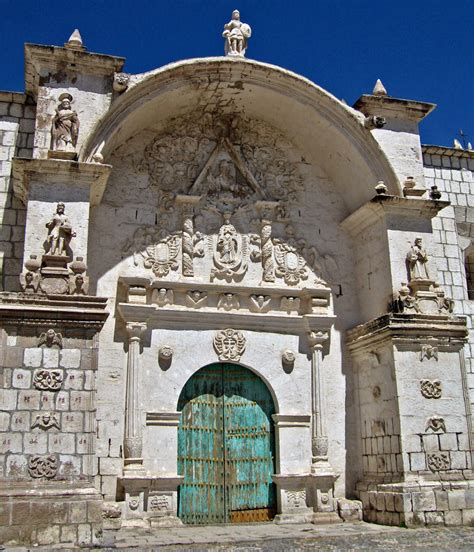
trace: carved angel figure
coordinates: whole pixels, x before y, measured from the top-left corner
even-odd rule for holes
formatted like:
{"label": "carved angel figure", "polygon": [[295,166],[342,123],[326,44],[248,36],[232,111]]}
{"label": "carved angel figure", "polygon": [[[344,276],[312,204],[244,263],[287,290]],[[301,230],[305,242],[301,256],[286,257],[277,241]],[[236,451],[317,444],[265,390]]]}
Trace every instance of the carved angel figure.
{"label": "carved angel figure", "polygon": [[248,44],[248,40],[251,36],[251,29],[249,25],[241,22],[240,19],[240,13],[238,10],[234,10],[230,22],[224,25],[224,31],[222,35],[226,40],[225,45],[225,51],[226,55],[237,55],[244,56]]}
{"label": "carved angel figure", "polygon": [[30,271],[25,272],[20,274],[20,287],[24,293],[35,293],[37,292],[40,279],[39,273],[35,273]]}
{"label": "carved angel figure", "polygon": [[38,428],[42,429],[46,431],[52,428],[60,429],[60,426],[55,414],[50,412],[47,412],[36,415],[35,420],[30,428]]}
{"label": "carved angel figure", "polygon": [[420,279],[429,279],[429,275],[427,269],[428,255],[422,245],[422,238],[417,237],[414,243],[411,247],[407,255],[407,261],[410,281]]}
{"label": "carved angel figure", "polygon": [[174,293],[172,289],[161,288],[157,289],[153,289],[152,296],[152,303],[156,304],[161,307],[163,307],[169,304],[173,304],[174,300]]}
{"label": "carved angel figure", "polygon": [[186,296],[188,306],[195,308],[203,307],[207,299],[207,293],[196,290],[191,290],[187,292],[187,298]]}
{"label": "carved angel figure", "polygon": [[40,334],[38,342],[38,348],[44,345],[49,348],[56,346],[62,349],[62,337],[61,333],[57,332],[50,327],[47,331]]}
{"label": "carved angel figure", "polygon": [[70,151],[74,152],[77,142],[79,130],[79,120],[76,112],[71,109],[71,104],[73,97],[68,93],[64,93],[59,96],[59,104],[56,110],[53,120],[53,129],[52,127],[53,142],[52,146],[54,150],[61,151]]}
{"label": "carved angel figure", "polygon": [[264,295],[250,295],[250,310],[257,312],[264,312],[269,310],[269,306],[271,301],[271,297]]}

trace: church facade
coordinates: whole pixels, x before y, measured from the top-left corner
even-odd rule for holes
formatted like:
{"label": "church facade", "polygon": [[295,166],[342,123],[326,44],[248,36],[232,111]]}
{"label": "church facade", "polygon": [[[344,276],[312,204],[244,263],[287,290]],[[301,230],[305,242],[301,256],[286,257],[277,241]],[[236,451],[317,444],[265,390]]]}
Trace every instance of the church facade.
{"label": "church facade", "polygon": [[283,523],[365,520],[388,525],[474,524],[472,413],[474,394],[471,336],[474,200],[473,187],[474,153],[468,149],[421,145],[418,124],[436,107],[432,103],[390,97],[381,83],[350,107],[307,79],[284,69],[244,58],[251,32],[235,12],[223,31],[227,56],[180,61],[140,75],[123,73],[124,58],[87,52],[77,31],[63,47],[25,45],[25,93],[0,92],[0,170],[2,213],[1,372],[0,541],[44,544],[98,542],[103,528],[268,521]]}

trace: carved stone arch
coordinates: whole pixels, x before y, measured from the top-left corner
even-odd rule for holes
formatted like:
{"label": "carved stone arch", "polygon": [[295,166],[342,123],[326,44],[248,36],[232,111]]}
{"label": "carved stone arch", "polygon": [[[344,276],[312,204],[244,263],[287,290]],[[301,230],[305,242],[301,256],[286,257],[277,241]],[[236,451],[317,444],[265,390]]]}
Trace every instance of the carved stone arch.
{"label": "carved stone arch", "polygon": [[[250,117],[259,117],[290,135],[309,161],[317,160],[335,182],[350,212],[373,197],[373,186],[379,180],[384,180],[390,193],[400,195],[400,185],[387,158],[371,134],[364,126],[362,114],[344,104],[310,81],[298,75],[274,66],[249,60],[231,60],[219,58],[206,58],[175,63],[148,73],[134,76],[126,93],[122,94],[96,128],[80,155],[81,160],[90,160],[99,150],[106,160],[111,151],[149,123],[151,112],[156,121],[196,109],[203,103],[203,98],[221,105],[226,113],[244,112]],[[221,83],[218,99],[209,82]]]}

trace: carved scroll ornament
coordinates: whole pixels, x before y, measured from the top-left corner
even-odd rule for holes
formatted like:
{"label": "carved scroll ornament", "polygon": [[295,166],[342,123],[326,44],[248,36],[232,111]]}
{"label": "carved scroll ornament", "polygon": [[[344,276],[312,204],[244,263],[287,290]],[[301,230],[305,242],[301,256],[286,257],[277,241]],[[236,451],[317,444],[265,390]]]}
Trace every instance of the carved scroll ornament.
{"label": "carved scroll ornament", "polygon": [[60,390],[63,380],[63,374],[62,370],[53,370],[41,369],[35,371],[33,379],[34,385],[36,389],[47,391],[56,391]]}
{"label": "carved scroll ornament", "polygon": [[426,379],[422,379],[424,380],[420,380],[420,389],[422,394],[425,398],[434,399],[439,399],[442,395],[442,385],[440,380],[433,380],[433,381]]}
{"label": "carved scroll ornament", "polygon": [[57,456],[53,455],[46,456],[31,456],[28,460],[28,471],[31,477],[37,479],[51,479],[55,477],[58,471],[59,465]]}

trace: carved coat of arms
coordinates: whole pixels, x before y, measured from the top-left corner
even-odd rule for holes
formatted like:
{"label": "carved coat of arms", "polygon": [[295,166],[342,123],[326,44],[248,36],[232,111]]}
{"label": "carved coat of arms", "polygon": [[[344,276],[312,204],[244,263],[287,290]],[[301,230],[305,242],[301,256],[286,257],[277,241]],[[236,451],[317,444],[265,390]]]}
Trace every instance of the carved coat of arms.
{"label": "carved coat of arms", "polygon": [[246,340],[242,332],[232,329],[227,329],[218,332],[214,338],[214,347],[220,361],[221,360],[239,361],[245,350],[246,344]]}
{"label": "carved coat of arms", "polygon": [[142,254],[145,268],[151,268],[156,277],[164,277],[168,275],[171,270],[176,270],[178,267],[178,260],[177,260],[180,249],[180,237],[176,235],[171,235],[159,241],[158,243],[148,246]]}
{"label": "carved coat of arms", "polygon": [[307,267],[305,259],[299,254],[295,248],[288,244],[282,243],[277,243],[274,248],[274,253],[277,266],[275,272],[278,277],[282,277],[287,285],[297,285],[302,280],[306,280],[308,277]]}

